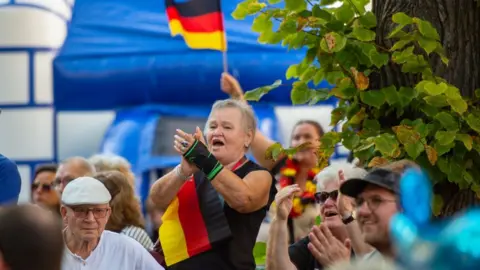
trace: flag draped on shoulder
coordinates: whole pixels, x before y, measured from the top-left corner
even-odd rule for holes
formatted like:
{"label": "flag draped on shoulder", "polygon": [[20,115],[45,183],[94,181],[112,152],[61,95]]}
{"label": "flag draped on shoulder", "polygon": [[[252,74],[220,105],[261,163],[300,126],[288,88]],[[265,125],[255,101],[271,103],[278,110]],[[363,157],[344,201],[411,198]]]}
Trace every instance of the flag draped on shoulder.
{"label": "flag draped on shoulder", "polygon": [[159,230],[160,241],[162,246],[167,266],[171,266],[203,252],[210,250],[214,244],[231,237],[231,233],[229,225],[223,210],[223,206],[219,198],[219,195],[206,178],[199,179],[191,178],[184,183],[174,199],[170,204],[162,217],[163,222]]}
{"label": "flag draped on shoulder", "polygon": [[223,20],[223,16],[221,9],[220,0],[165,0],[167,16],[169,21],[169,25],[172,36],[182,35],[187,45],[193,49],[210,49],[222,51],[226,51],[226,41]]}

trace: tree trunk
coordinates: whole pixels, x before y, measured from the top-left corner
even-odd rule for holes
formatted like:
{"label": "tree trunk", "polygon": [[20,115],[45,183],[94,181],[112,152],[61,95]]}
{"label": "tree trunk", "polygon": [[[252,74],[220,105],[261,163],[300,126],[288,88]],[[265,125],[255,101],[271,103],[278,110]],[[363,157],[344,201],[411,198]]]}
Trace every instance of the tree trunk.
{"label": "tree trunk", "polygon": [[[448,67],[444,65],[436,55],[430,58],[430,63],[435,74],[444,78],[450,83],[458,87],[464,96],[473,97],[475,89],[480,88],[480,10],[477,6],[477,0],[372,0],[372,10],[377,18],[377,43],[383,47],[389,48],[393,45],[391,41],[387,39],[388,34],[397,26],[391,20],[394,13],[403,12],[410,16],[419,18],[429,21],[437,30],[440,36],[442,44],[450,61]],[[456,185],[447,182],[435,187],[435,191],[443,196],[445,201],[443,215],[449,216],[473,204],[480,204],[480,201],[470,189],[460,191]],[[419,80],[418,76],[402,73],[399,66],[391,64],[382,69],[378,74],[372,74],[370,84],[373,89],[377,89],[391,85],[412,86]]]}

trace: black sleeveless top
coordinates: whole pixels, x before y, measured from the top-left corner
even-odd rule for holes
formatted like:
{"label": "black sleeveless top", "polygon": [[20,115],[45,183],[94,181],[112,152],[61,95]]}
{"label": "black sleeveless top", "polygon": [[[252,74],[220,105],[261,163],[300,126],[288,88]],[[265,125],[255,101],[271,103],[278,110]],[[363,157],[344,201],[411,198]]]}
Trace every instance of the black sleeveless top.
{"label": "black sleeveless top", "polygon": [[[217,244],[210,250],[168,267],[167,270],[254,270],[256,267],[253,255],[253,250],[260,227],[272,202],[276,194],[275,180],[272,174],[268,202],[266,205],[260,209],[254,212],[243,214],[238,212],[232,208],[225,202],[224,207],[224,212],[230,228],[232,235],[229,239]],[[266,169],[249,160],[244,164],[233,172],[242,179],[250,172],[262,170],[267,171]],[[195,178],[200,177],[206,178],[202,172],[199,172],[194,175]]]}

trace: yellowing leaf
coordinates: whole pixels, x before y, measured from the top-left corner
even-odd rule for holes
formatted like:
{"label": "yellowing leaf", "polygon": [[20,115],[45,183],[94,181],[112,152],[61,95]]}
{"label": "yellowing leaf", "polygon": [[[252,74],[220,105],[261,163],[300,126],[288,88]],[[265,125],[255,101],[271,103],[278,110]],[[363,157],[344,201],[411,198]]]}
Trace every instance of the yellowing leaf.
{"label": "yellowing leaf", "polygon": [[361,91],[365,90],[368,88],[369,84],[369,79],[364,73],[357,71],[355,67],[351,67],[350,69],[354,78],[356,87]]}
{"label": "yellowing leaf", "polygon": [[467,150],[471,150],[473,146],[473,140],[471,136],[467,134],[457,134],[455,139],[460,141],[463,142],[463,143]]}
{"label": "yellowing leaf", "polygon": [[435,165],[437,161],[438,157],[437,151],[432,147],[428,145],[425,145],[425,149],[429,162],[433,165]]}
{"label": "yellowing leaf", "polygon": [[369,162],[368,166],[369,168],[374,167],[379,167],[385,165],[389,163],[389,160],[386,159],[382,157],[375,157]]}
{"label": "yellowing leaf", "polygon": [[268,160],[276,160],[278,157],[284,150],[283,146],[279,143],[278,142],[273,144],[269,147],[268,147],[265,153],[265,159]]}

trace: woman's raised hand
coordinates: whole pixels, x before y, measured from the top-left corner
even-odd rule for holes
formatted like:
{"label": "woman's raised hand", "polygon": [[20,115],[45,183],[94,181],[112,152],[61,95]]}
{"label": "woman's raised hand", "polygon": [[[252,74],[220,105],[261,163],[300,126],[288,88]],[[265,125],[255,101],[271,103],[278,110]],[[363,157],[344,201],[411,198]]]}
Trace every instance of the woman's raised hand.
{"label": "woman's raised hand", "polygon": [[239,99],[243,99],[243,91],[239,83],[234,77],[229,74],[225,72],[221,74],[221,87],[222,91],[229,95],[233,98]]}
{"label": "woman's raised hand", "polygon": [[[187,161],[183,155],[187,152],[192,145],[196,138],[194,135],[189,134],[177,128],[176,133],[177,133],[174,137],[174,148],[178,154],[179,153],[182,157],[181,166],[181,171],[183,175],[191,175],[197,171],[198,169],[194,164]],[[197,129],[199,130],[198,126]]]}
{"label": "woman's raised hand", "polygon": [[207,144],[205,140],[205,138],[200,128],[197,125],[194,136],[195,139],[200,141],[201,142],[205,145],[207,146]]}

